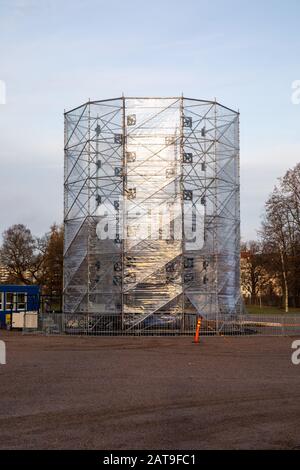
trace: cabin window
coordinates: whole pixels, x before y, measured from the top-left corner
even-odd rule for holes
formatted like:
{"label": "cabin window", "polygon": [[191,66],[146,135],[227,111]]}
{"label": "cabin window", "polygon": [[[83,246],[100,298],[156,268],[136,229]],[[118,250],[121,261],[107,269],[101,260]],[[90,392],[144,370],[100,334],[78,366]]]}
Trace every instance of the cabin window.
{"label": "cabin window", "polygon": [[12,292],[7,292],[6,295],[5,310],[8,311],[15,310],[19,311],[20,310],[21,311],[26,309],[27,295],[26,293],[18,292],[20,293]]}
{"label": "cabin window", "polygon": [[24,293],[18,293],[17,292],[16,297],[17,310],[25,310],[26,306],[26,294]]}
{"label": "cabin window", "polygon": [[6,295],[5,310],[11,310],[13,309],[13,305],[14,295],[12,292],[7,292]]}

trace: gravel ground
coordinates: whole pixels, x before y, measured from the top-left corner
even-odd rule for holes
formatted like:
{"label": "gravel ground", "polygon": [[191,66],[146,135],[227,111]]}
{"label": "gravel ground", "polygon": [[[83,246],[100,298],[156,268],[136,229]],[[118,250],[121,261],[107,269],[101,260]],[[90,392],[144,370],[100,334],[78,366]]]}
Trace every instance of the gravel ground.
{"label": "gravel ground", "polygon": [[183,337],[155,338],[127,337],[99,338],[23,336],[18,333],[0,332],[0,338],[7,344],[7,365],[0,365],[0,449],[188,449],[288,449],[300,447],[300,367],[291,364],[291,337],[204,338],[198,345],[192,343],[192,338]]}

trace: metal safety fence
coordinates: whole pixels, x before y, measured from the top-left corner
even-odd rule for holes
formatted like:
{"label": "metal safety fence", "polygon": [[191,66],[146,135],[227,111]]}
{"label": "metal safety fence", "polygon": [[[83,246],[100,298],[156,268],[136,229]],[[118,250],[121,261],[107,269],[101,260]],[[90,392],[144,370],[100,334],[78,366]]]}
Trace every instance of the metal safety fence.
{"label": "metal safety fence", "polygon": [[[97,336],[191,336],[195,334],[197,319],[196,315],[186,315],[182,318],[171,316],[152,316],[137,322],[135,315],[123,317],[116,315],[100,315],[49,313],[41,313],[38,318],[37,327],[33,328],[29,317],[25,313],[23,333],[28,334]],[[249,314],[230,319],[224,316],[219,316],[213,320],[201,318],[200,336],[210,336],[214,335],[225,336],[248,336],[252,335],[269,336],[300,336],[300,314],[294,314],[277,315],[261,314],[249,315]]]}

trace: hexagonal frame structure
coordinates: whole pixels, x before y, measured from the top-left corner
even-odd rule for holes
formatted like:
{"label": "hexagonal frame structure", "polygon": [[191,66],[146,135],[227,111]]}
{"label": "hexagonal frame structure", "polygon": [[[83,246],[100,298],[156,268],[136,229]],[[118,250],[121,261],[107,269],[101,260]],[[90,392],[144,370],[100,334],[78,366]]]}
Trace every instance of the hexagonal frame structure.
{"label": "hexagonal frame structure", "polygon": [[[64,259],[64,313],[71,315],[81,315],[92,318],[94,325],[109,315],[120,318],[117,326],[128,331],[154,318],[164,321],[172,320],[177,329],[184,331],[191,319],[200,316],[211,320],[230,319],[240,314],[240,270],[239,265],[240,233],[239,190],[239,113],[216,102],[182,97],[167,98],[121,98],[88,102],[79,107],[65,113],[65,154],[64,207],[65,240]],[[166,236],[160,236],[166,225],[161,221],[148,228],[156,208],[167,207],[169,217]],[[97,230],[111,221],[115,228],[113,236],[101,239]],[[99,206],[108,207],[109,217],[99,212]],[[130,236],[142,227],[142,237]]]}

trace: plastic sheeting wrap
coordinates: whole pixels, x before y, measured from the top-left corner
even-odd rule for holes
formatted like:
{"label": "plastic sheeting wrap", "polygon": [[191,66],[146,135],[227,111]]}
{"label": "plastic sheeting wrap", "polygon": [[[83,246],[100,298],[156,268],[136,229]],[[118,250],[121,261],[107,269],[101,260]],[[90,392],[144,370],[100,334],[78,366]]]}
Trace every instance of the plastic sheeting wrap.
{"label": "plastic sheeting wrap", "polygon": [[64,312],[73,314],[120,315],[122,328],[128,328],[154,318],[173,318],[183,326],[188,316],[199,315],[215,320],[219,315],[231,317],[240,313],[239,254],[239,162],[238,114],[219,103],[181,98],[123,98],[88,103],[65,114],[65,245],[64,268]]}

